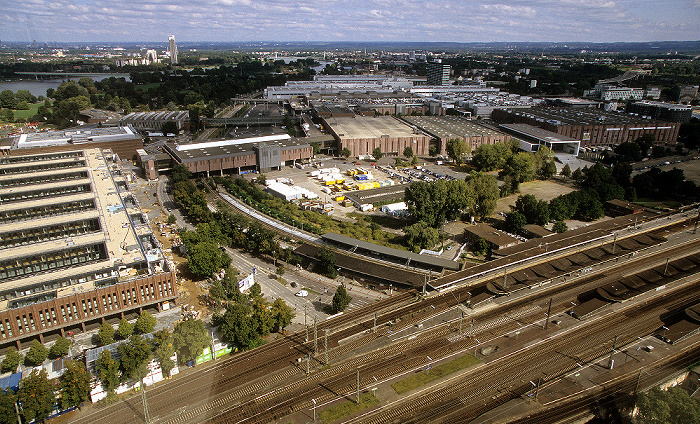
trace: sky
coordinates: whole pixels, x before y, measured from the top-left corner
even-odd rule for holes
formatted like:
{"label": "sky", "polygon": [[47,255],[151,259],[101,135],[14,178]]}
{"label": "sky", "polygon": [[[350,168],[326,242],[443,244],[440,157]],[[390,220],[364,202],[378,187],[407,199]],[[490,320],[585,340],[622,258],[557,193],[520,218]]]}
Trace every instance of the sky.
{"label": "sky", "polygon": [[2,0],[0,6],[0,41],[75,42],[166,42],[169,35],[175,35],[177,42],[313,41],[482,42],[502,41],[521,42],[594,42],[691,41],[700,40],[700,0],[342,0],[9,0]]}

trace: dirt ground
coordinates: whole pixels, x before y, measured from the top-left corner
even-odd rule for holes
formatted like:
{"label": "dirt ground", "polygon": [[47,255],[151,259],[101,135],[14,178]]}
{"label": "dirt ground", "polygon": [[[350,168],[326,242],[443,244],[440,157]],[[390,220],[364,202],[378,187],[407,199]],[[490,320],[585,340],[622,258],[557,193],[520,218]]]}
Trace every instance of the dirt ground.
{"label": "dirt ground", "polygon": [[520,184],[520,192],[504,198],[499,199],[495,211],[496,215],[500,212],[506,213],[511,211],[510,206],[514,205],[519,195],[533,194],[538,200],[549,201],[557,196],[571,192],[575,190],[573,187],[551,180],[543,181],[537,180]]}
{"label": "dirt ground", "polygon": [[683,170],[685,175],[686,179],[692,181],[696,184],[700,184],[700,160],[692,160],[685,162],[677,163],[669,165],[662,166],[659,168],[663,171],[668,171],[677,168]]}
{"label": "dirt ground", "polygon": [[[176,239],[176,235],[168,229],[162,229],[160,225],[168,218],[163,212],[160,218],[154,219],[151,223],[152,231],[163,247],[165,254],[174,264],[177,270],[177,286],[179,297],[178,304],[183,306],[194,307],[194,311],[197,311],[199,318],[210,314],[209,308],[206,306],[205,297],[208,291],[202,287],[204,281],[197,279],[190,274],[186,265],[187,259],[172,251],[173,240]],[[160,235],[165,233],[165,236]]]}

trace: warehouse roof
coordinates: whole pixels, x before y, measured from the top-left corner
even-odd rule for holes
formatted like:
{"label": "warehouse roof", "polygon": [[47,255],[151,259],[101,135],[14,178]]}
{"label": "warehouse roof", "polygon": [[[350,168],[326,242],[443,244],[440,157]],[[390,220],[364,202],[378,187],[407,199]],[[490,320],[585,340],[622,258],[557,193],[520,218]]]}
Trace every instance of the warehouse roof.
{"label": "warehouse roof", "polygon": [[573,126],[588,125],[643,125],[647,126],[661,123],[662,122],[643,118],[630,114],[591,108],[580,109],[574,108],[538,107],[526,109],[505,109],[511,114],[523,116],[554,125],[569,125]]}
{"label": "warehouse roof", "polygon": [[468,137],[481,136],[505,136],[500,132],[483,126],[461,117],[453,116],[404,116],[404,120],[416,126],[434,136],[443,139],[447,139]]}
{"label": "warehouse roof", "polygon": [[333,117],[324,119],[338,137],[346,139],[379,138],[412,137],[426,136],[422,132],[415,130],[410,126],[403,122],[395,118],[388,116],[370,117],[357,116],[353,117]]}

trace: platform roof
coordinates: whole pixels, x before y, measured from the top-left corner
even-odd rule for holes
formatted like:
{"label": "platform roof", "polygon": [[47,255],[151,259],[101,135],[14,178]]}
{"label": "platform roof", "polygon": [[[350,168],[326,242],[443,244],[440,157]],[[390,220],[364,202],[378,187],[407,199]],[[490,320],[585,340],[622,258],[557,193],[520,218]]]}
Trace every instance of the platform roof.
{"label": "platform roof", "polygon": [[359,248],[365,250],[376,252],[380,255],[396,259],[405,260],[408,265],[413,262],[430,266],[455,270],[460,269],[460,264],[456,262],[449,260],[427,255],[422,255],[407,251],[387,247],[367,242],[338,234],[329,232],[322,235],[322,239],[336,243]]}

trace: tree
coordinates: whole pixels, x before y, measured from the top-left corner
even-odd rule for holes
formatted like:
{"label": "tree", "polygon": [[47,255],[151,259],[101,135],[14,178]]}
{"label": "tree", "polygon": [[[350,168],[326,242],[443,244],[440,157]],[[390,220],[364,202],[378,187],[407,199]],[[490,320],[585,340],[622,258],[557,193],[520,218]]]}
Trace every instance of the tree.
{"label": "tree", "polygon": [[581,179],[583,175],[581,168],[576,168],[572,173],[571,177],[575,180],[577,181]]}
{"label": "tree", "polygon": [[67,355],[69,352],[71,344],[70,340],[67,339],[61,336],[59,336],[49,350],[49,358],[54,359]]}
{"label": "tree", "polygon": [[259,336],[267,336],[274,326],[274,320],[268,309],[267,301],[261,296],[253,298],[252,307],[251,324],[255,333]]}
{"label": "tree", "polygon": [[245,304],[235,303],[228,306],[222,318],[221,322],[220,329],[225,340],[236,345],[242,349],[246,349],[253,345],[254,341],[257,337],[254,326],[250,317],[250,308]]}
{"label": "tree", "polygon": [[11,109],[15,109],[17,104],[17,100],[13,91],[9,90],[3,90],[0,94],[0,105],[4,108]]}
{"label": "tree", "polygon": [[556,221],[552,227],[552,231],[556,233],[563,233],[565,232],[569,229],[564,221]]}
{"label": "tree", "polygon": [[273,330],[276,331],[284,330],[284,328],[290,324],[295,315],[293,309],[289,306],[286,303],[282,298],[276,298],[272,305],[270,312],[274,320],[274,325]]}
{"label": "tree", "polygon": [[429,149],[429,156],[434,157],[437,155],[437,148],[434,146],[430,146]]}
{"label": "tree", "polygon": [[14,122],[14,114],[12,110],[8,108],[0,110],[0,118],[7,122]]}
{"label": "tree", "polygon": [[262,290],[260,284],[256,282],[254,282],[254,284],[250,287],[249,292],[249,298],[252,300],[262,297]]}
{"label": "tree", "polygon": [[336,262],[335,253],[330,247],[322,246],[317,253],[317,257],[320,269],[322,273],[330,278],[335,278],[337,275]]}
{"label": "tree", "polygon": [[22,405],[21,414],[25,422],[35,420],[39,422],[45,421],[53,409],[56,400],[52,385],[48,380],[46,371],[43,369],[37,373],[34,369],[29,376],[22,379],[19,384],[18,399],[18,403]]}
{"label": "tree", "polygon": [[207,277],[212,275],[228,265],[231,260],[226,252],[222,252],[215,243],[209,242],[201,242],[194,245],[188,252],[188,267],[192,273],[199,277]]}
{"label": "tree", "polygon": [[30,348],[24,359],[25,365],[30,365],[37,366],[42,364],[46,359],[48,355],[48,350],[45,346],[35,339],[32,343]]}
{"label": "tree", "polygon": [[456,138],[452,138],[447,141],[446,146],[446,151],[449,157],[455,161],[458,166],[465,162],[467,157],[470,153],[470,149],[466,142],[462,139]]}
{"label": "tree", "polygon": [[135,323],[134,329],[137,334],[144,334],[151,333],[154,329],[157,322],[157,319],[150,314],[150,313],[146,311],[142,311],[137,319]]}
{"label": "tree", "polygon": [[167,121],[165,122],[164,122],[161,128],[163,135],[172,134],[178,134],[179,131],[177,123],[174,121]]}
{"label": "tree", "polygon": [[5,353],[5,357],[0,365],[0,369],[3,373],[10,372],[15,372],[22,358],[20,353],[13,347],[9,347]]}
{"label": "tree", "polygon": [[514,211],[506,214],[505,225],[506,230],[511,233],[515,234],[519,234],[521,231],[523,226],[527,224],[527,219],[522,213],[517,211]]}
{"label": "tree", "polygon": [[344,311],[350,303],[352,299],[352,297],[348,295],[346,290],[343,285],[339,285],[333,297],[332,301],[332,305],[333,309],[336,313]]}
{"label": "tree", "polygon": [[499,192],[496,177],[482,172],[471,172],[466,178],[467,183],[470,185],[474,196],[475,196],[473,210],[473,214],[482,220],[493,213],[497,204],[499,197]]}
{"label": "tree", "polygon": [[172,369],[174,368],[175,364],[171,358],[175,351],[173,345],[173,340],[169,333],[165,331],[167,335],[158,345],[154,351],[154,357],[160,365],[162,373],[165,378],[169,377]]}
{"label": "tree", "polygon": [[383,154],[380,147],[376,147],[372,152],[372,156],[377,160],[381,159],[383,156]]}
{"label": "tree", "polygon": [[71,407],[78,406],[87,399],[89,394],[91,377],[85,366],[85,364],[79,361],[72,360],[67,362],[64,372],[60,379],[61,401],[61,405],[63,409],[67,409]]}
{"label": "tree", "polygon": [[0,389],[0,424],[14,424],[18,422],[17,413],[16,411],[17,393],[10,388],[4,390]]}
{"label": "tree", "polygon": [[416,252],[424,248],[432,248],[439,240],[439,235],[437,229],[430,227],[423,221],[419,221],[414,224],[403,228],[403,230],[405,235],[406,243],[412,251]]}
{"label": "tree", "polygon": [[280,276],[280,277],[284,275],[285,271],[285,269],[283,265],[279,265],[276,269],[275,271],[276,275]]}
{"label": "tree", "polygon": [[561,172],[562,175],[568,178],[569,177],[571,177],[571,169],[568,163],[566,163]]}
{"label": "tree", "polygon": [[407,158],[409,158],[413,157],[414,153],[412,148],[410,147],[412,146],[406,146],[403,151],[403,156]]}
{"label": "tree", "polygon": [[488,242],[484,239],[480,237],[472,244],[472,250],[475,254],[482,255],[486,255],[488,252],[489,246]]}
{"label": "tree", "polygon": [[519,153],[512,155],[506,162],[501,172],[502,176],[508,176],[512,177],[513,187],[513,191],[517,191],[520,183],[534,179],[534,162],[532,154],[525,152],[519,152]]}
{"label": "tree", "polygon": [[105,321],[100,325],[98,332],[98,338],[102,346],[105,346],[114,342],[114,335],[115,331],[112,325]]}
{"label": "tree", "polygon": [[151,347],[149,342],[139,335],[132,335],[129,340],[122,343],[117,347],[120,357],[120,367],[122,380],[129,378],[137,380],[141,380],[146,374],[144,367],[150,360],[151,356]]}
{"label": "tree", "polygon": [[128,322],[125,318],[121,318],[119,325],[116,332],[116,335],[119,340],[125,340],[133,334],[134,330],[134,325]]}
{"label": "tree", "polygon": [[664,391],[658,388],[654,388],[647,393],[641,393],[637,395],[636,404],[638,411],[638,421],[643,423],[674,424],[694,424],[700,422],[700,403],[698,400],[691,398],[685,390],[679,387],[674,387]]}
{"label": "tree", "polygon": [[346,159],[350,157],[351,156],[351,152],[347,147],[343,147],[343,148],[340,153],[340,155]]}
{"label": "tree", "polygon": [[167,219],[167,223],[171,225],[176,223],[176,218],[174,214],[170,214]]}
{"label": "tree", "polygon": [[202,353],[203,349],[210,344],[211,338],[201,320],[187,319],[176,324],[173,333],[173,347],[178,355],[179,362],[185,364],[193,360]]}
{"label": "tree", "polygon": [[113,358],[109,350],[103,350],[98,358],[96,362],[96,374],[101,383],[104,390],[110,393],[119,385],[119,361]]}

